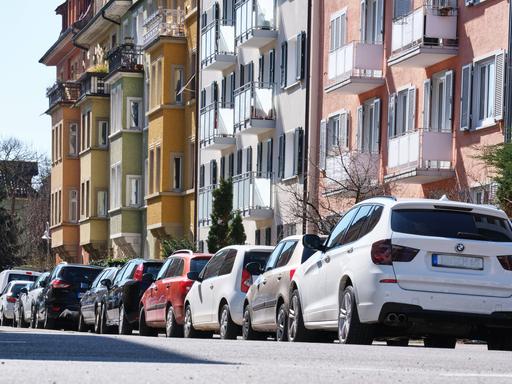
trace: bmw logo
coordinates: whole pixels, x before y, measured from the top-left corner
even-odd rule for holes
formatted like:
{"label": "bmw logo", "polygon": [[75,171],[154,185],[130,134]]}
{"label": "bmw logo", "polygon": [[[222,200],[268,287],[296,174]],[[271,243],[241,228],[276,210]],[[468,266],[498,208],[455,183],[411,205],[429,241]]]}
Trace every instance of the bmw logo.
{"label": "bmw logo", "polygon": [[457,252],[463,252],[465,248],[464,244],[460,243],[458,244],[457,244],[455,248]]}

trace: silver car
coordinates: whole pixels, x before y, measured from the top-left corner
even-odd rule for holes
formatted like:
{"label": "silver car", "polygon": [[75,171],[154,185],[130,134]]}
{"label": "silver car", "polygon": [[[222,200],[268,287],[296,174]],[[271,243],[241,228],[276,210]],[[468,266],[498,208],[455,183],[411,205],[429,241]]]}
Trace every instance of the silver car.
{"label": "silver car", "polygon": [[21,289],[27,285],[33,283],[30,281],[16,280],[9,282],[2,292],[0,296],[0,326],[11,325],[14,319],[14,307],[17,299],[20,293]]}

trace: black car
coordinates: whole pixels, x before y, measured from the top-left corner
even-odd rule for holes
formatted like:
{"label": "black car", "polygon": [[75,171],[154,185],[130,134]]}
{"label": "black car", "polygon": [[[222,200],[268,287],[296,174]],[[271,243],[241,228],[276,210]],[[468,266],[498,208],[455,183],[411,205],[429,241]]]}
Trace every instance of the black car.
{"label": "black car", "polygon": [[90,289],[92,283],[102,270],[102,268],[90,266],[63,263],[56,266],[50,274],[49,282],[43,291],[41,303],[39,304],[37,313],[38,321],[42,321],[44,329],[54,329],[59,321],[66,322],[74,327],[76,326],[79,317],[80,301],[85,292]]}
{"label": "black car", "polygon": [[138,328],[139,312],[139,305],[140,299],[145,291],[152,283],[155,279],[163,264],[162,260],[155,260],[133,259],[126,263],[124,267],[118,272],[113,280],[104,278],[101,282],[108,290],[101,307],[100,329],[100,333],[109,333],[114,331],[117,327],[119,334],[131,334],[132,330]]}
{"label": "black car", "polygon": [[100,281],[107,279],[113,281],[117,273],[120,269],[117,267],[110,267],[104,269],[96,278],[92,284],[90,289],[85,293],[80,302],[80,309],[78,327],[78,331],[81,332],[86,331],[92,328],[94,332],[99,333],[101,304],[108,289]]}

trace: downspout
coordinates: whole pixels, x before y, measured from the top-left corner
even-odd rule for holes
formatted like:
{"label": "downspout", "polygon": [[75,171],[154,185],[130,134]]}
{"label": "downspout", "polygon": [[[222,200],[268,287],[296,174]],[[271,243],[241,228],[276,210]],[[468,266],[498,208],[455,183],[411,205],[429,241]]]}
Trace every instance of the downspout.
{"label": "downspout", "polygon": [[193,238],[194,244],[198,244],[198,234],[199,230],[198,223],[198,182],[197,173],[199,165],[199,123],[199,108],[200,104],[198,99],[199,95],[198,89],[200,85],[200,79],[201,75],[200,70],[200,49],[201,31],[200,20],[202,0],[197,0],[196,21],[196,75],[194,81],[196,82],[195,91],[195,99],[196,103],[195,116],[195,129],[194,162],[193,176],[194,180],[194,231]]}
{"label": "downspout", "polygon": [[506,63],[506,91],[505,114],[504,128],[505,132],[505,143],[512,143],[512,77],[512,1],[509,0],[508,35],[508,49]]}

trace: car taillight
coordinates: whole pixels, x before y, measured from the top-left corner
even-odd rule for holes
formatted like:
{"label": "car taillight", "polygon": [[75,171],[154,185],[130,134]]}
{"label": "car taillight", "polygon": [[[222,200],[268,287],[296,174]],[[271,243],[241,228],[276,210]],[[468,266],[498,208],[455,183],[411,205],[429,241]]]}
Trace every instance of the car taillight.
{"label": "car taillight", "polygon": [[252,276],[249,271],[248,271],[245,269],[242,270],[241,285],[241,291],[245,293],[247,293],[252,283]]}
{"label": "car taillight", "polygon": [[16,297],[11,296],[7,296],[7,301],[10,303],[15,303],[16,301]]}
{"label": "car taillight", "polygon": [[185,281],[181,281],[179,284],[180,291],[186,294],[190,289],[193,284],[193,281],[189,280]]}
{"label": "car taillight", "polygon": [[137,267],[133,276],[133,279],[137,281],[142,281],[143,273],[144,275],[143,270],[144,266],[143,264],[139,264]]}
{"label": "car taillight", "polygon": [[32,275],[33,273],[29,271],[24,273],[27,275]]}
{"label": "car taillight", "polygon": [[497,256],[498,260],[503,268],[506,270],[512,270],[512,255],[508,255],[510,256]]}
{"label": "car taillight", "polygon": [[372,244],[371,255],[372,260],[375,264],[380,265],[392,265],[392,262],[408,262],[412,261],[419,251],[418,249],[396,245],[393,245],[390,239],[387,239],[376,242]]}
{"label": "car taillight", "polygon": [[296,269],[292,269],[289,271],[290,281],[292,280],[295,273]]}
{"label": "car taillight", "polygon": [[71,284],[59,279],[55,279],[51,281],[50,285],[55,289],[61,289],[70,288],[71,286]]}

